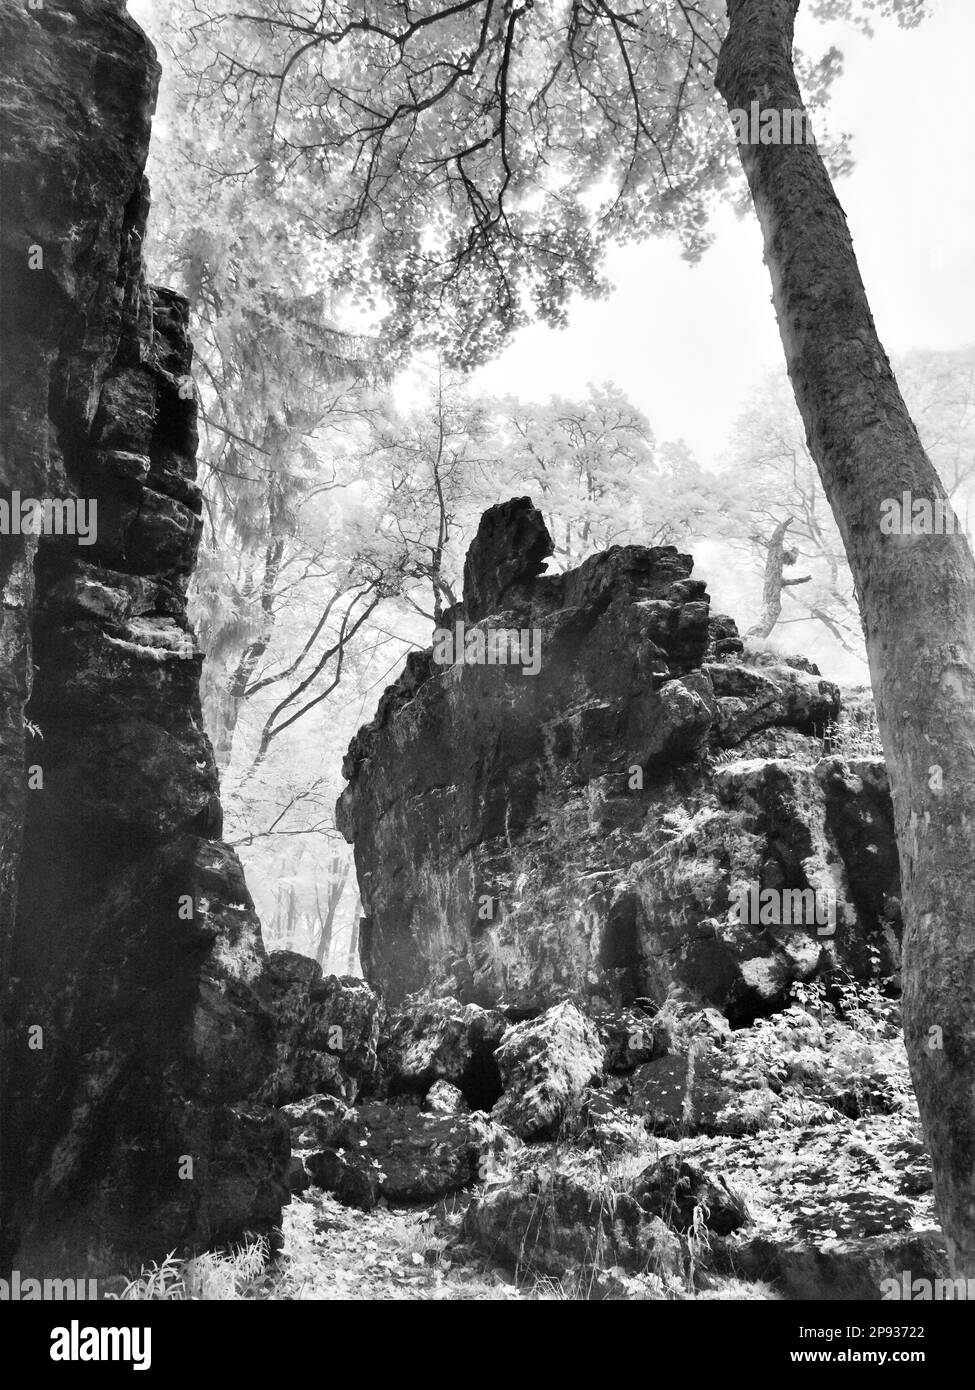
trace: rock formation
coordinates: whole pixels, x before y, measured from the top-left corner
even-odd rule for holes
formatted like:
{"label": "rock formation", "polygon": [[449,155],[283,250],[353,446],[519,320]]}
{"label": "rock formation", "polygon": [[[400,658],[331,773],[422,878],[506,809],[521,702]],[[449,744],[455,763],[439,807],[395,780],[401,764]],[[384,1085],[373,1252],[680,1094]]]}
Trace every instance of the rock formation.
{"label": "rock formation", "polygon": [[[185,593],[201,530],[201,497],[195,481],[196,417],[186,303],[175,293],[147,287],[141,251],[149,199],[143,173],[159,70],[151,46],[119,0],[77,0],[70,7],[7,5],[0,16],[0,39],[7,57],[3,80],[3,457],[0,494],[9,521],[0,540],[0,917],[4,990],[3,1257],[8,1263],[54,1276],[119,1268],[125,1258],[151,1259],[276,1225],[287,1193],[288,1133],[282,1116],[251,1101],[276,1063],[260,929],[236,855],[221,842],[218,779],[200,715],[198,687],[202,659],[186,617]],[[17,534],[24,498],[50,504],[39,534]],[[86,504],[87,534],[63,523]]]}
{"label": "rock formation", "polygon": [[[711,616],[705,584],[691,577],[692,561],[672,548],[615,547],[560,575],[540,573],[552,545],[540,514],[525,497],[488,510],[466,559],[463,603],[444,617],[453,664],[438,664],[436,649],[413,654],[349,749],[337,820],[354,847],[365,916],[361,937],[365,975],[393,1004],[418,991],[530,1014],[570,998],[596,1011],[642,999],[717,1006],[736,1023],[783,1006],[791,984],[839,964],[859,978],[896,969],[900,884],[883,760],[824,755],[824,738],[840,711],[839,690],[805,660],[748,662],[731,618]],[[835,921],[792,931],[741,918],[741,893],[804,894],[830,904]],[[501,633],[528,634],[541,653],[536,675],[527,662],[490,660],[513,649]]]}

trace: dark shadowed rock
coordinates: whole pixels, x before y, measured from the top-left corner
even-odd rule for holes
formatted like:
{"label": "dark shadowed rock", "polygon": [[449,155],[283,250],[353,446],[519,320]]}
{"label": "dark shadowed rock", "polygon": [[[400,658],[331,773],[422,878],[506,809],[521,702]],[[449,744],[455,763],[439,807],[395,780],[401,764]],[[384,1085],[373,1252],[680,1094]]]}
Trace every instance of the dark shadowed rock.
{"label": "dark shadowed rock", "polygon": [[424,1113],[415,1105],[372,1102],[350,1111],[346,1121],[333,1132],[327,1146],[304,1155],[304,1166],[315,1184],[334,1194],[340,1202],[369,1211],[381,1197],[392,1203],[431,1202],[482,1180],[492,1158],[513,1146],[512,1137],[482,1114],[448,1116]]}
{"label": "dark shadowed rock", "polygon": [[467,620],[474,623],[486,616],[519,607],[528,597],[534,580],[544,571],[546,558],[554,553],[554,545],[541,514],[526,496],[496,505],[483,514],[475,537],[468,551],[464,569],[464,603]]}
{"label": "dark shadowed rock", "polygon": [[632,1071],[638,1066],[669,1051],[671,1039],[666,1017],[654,1015],[641,1010],[627,1009],[596,1015],[593,1020],[605,1049],[603,1070],[608,1073],[624,1073]]}
{"label": "dark shadowed rock", "polygon": [[670,1226],[681,1231],[692,1230],[698,1220],[720,1235],[727,1235],[747,1224],[749,1218],[744,1198],[730,1186],[722,1174],[711,1176],[699,1165],[673,1154],[652,1163],[636,1180],[634,1195],[644,1210],[660,1217]]}
{"label": "dark shadowed rock", "polygon": [[329,1094],[318,1094],[281,1107],[280,1112],[287,1124],[291,1135],[292,1147],[298,1149],[322,1148],[331,1143],[354,1119],[353,1109],[336,1096]]}
{"label": "dark shadowed rock", "polygon": [[477,1194],[464,1216],[463,1234],[498,1263],[560,1279],[579,1270],[615,1267],[673,1277],[682,1269],[680,1241],[659,1218],[646,1214],[630,1193],[611,1193],[588,1173],[558,1171],[549,1166],[523,1170]]}
{"label": "dark shadowed rock", "polygon": [[[151,45],[117,0],[74,0],[70,6],[11,4],[0,9],[0,45],[10,58],[2,73],[2,432],[1,494],[49,502],[63,521],[40,536],[0,535],[0,975],[3,981],[2,1263],[42,1276],[104,1270],[274,1229],[287,1196],[288,1134],[283,1118],[252,1100],[274,1064],[272,1021],[261,998],[265,952],[257,919],[235,853],[220,842],[219,786],[197,694],[202,657],[187,619],[185,594],[201,531],[195,396],[186,299],[148,285],[141,261],[149,197],[143,174],[159,70]],[[82,525],[64,527],[65,509],[82,502]]]}
{"label": "dark shadowed rock", "polygon": [[940,1297],[954,1297],[955,1288],[948,1276],[948,1264],[942,1234],[937,1230],[901,1231],[853,1239],[838,1239],[827,1242],[778,1241],[765,1235],[730,1243],[726,1249],[715,1247],[717,1265],[734,1271],[738,1277],[766,1280],[778,1286],[787,1298],[799,1301],[877,1301],[909,1297],[914,1280],[927,1281],[930,1297],[937,1280],[944,1291]]}
{"label": "dark shadowed rock", "polygon": [[680,1054],[661,1057],[639,1067],[627,1078],[626,1095],[630,1112],[641,1118],[649,1134],[671,1138],[700,1133],[739,1132],[746,1122],[737,1104],[738,1096],[726,1076],[721,1054],[705,1041]]}

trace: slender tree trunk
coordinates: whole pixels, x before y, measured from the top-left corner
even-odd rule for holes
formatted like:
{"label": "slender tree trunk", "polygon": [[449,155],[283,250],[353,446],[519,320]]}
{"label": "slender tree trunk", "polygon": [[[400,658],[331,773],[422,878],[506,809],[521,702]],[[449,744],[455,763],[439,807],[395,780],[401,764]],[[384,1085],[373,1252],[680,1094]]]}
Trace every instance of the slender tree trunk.
{"label": "slender tree trunk", "polygon": [[763,590],[762,611],[759,620],[746,632],[746,636],[764,639],[770,635],[778,621],[781,614],[783,587],[809,582],[809,576],[790,580],[785,579],[783,571],[786,565],[794,560],[794,554],[787,557],[785,546],[785,534],[793,518],[787,518],[775,528],[767,546]]}
{"label": "slender tree trunk", "polygon": [[[881,503],[909,491],[915,499],[943,499],[946,493],[920,443],[875,329],[844,216],[819,153],[812,144],[741,146],[741,157],[763,233],[780,332],[808,443],[843,537],[857,591],[892,792],[903,887],[905,1035],[914,1083],[933,1162],[936,1194],[954,1276],[975,1277],[975,857],[972,852],[975,806],[975,564],[964,535],[885,535],[880,530]],[[729,0],[729,32],[718,63],[717,86],[730,108],[796,109],[802,106],[792,62],[793,26],[799,0]]]}
{"label": "slender tree trunk", "polygon": [[349,975],[361,974],[361,963],[359,957],[359,942],[360,922],[362,911],[361,899],[357,893],[353,911],[348,958],[347,971]]}
{"label": "slender tree trunk", "polygon": [[229,764],[241,706],[254,671],[270,645],[275,623],[274,603],[277,583],[284,552],[284,539],[272,538],[266,547],[261,596],[261,630],[259,636],[249,644],[240,657],[226,691],[221,712],[221,723],[213,743],[215,759],[220,770],[224,771]]}
{"label": "slender tree trunk", "polygon": [[322,915],[317,885],[316,886],[316,902],[319,912],[320,930],[315,959],[324,971],[327,966],[332,937],[334,919],[349,875],[351,860],[349,856],[342,857],[334,856],[331,862],[330,888],[325,915]]}

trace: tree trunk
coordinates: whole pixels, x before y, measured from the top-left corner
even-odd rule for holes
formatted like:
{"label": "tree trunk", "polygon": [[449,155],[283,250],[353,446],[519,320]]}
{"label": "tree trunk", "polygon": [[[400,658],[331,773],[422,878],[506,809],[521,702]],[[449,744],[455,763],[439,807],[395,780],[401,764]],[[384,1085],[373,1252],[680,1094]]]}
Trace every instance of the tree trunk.
{"label": "tree trunk", "polygon": [[763,590],[762,611],[759,620],[746,631],[745,636],[765,639],[771,634],[781,615],[783,587],[809,582],[809,576],[792,580],[785,580],[784,567],[795,559],[794,553],[787,555],[785,547],[785,534],[791,523],[791,516],[777,525],[767,545]]}
{"label": "tree trunk", "polygon": [[[263,577],[261,583],[261,624],[259,634],[245,648],[228,683],[227,672],[220,671],[214,682],[207,711],[210,715],[210,734],[217,766],[221,774],[227,770],[232,756],[234,738],[242,704],[255,669],[269,647],[274,631],[276,616],[274,609],[277,584],[284,555],[285,543],[283,537],[272,535],[265,549]],[[269,502],[269,512],[273,515],[273,504]]]}
{"label": "tree trunk", "polygon": [[327,967],[335,916],[345,888],[351,865],[351,858],[347,855],[343,858],[336,856],[331,860],[330,888],[326,911],[323,917],[316,884],[316,902],[318,909],[320,928],[319,938],[315,958],[324,971]]}
{"label": "tree trunk", "polygon": [[362,973],[359,952],[359,943],[362,906],[361,899],[357,892],[352,918],[347,968],[347,974],[356,975]]}
{"label": "tree trunk", "polygon": [[[954,1276],[975,1277],[975,865],[970,841],[975,802],[975,562],[963,535],[885,535],[880,531],[881,503],[909,491],[915,499],[944,499],[945,491],[922,447],[875,329],[844,215],[814,144],[741,146],[741,157],[764,237],[779,327],[809,446],[840,529],[856,585],[893,800],[904,897],[904,1019],[908,1056],[933,1162],[937,1200]],[[799,0],[729,0],[729,30],[718,64],[717,84],[730,109],[748,109],[755,98],[763,109],[798,109],[802,105],[792,63],[793,26]]]}

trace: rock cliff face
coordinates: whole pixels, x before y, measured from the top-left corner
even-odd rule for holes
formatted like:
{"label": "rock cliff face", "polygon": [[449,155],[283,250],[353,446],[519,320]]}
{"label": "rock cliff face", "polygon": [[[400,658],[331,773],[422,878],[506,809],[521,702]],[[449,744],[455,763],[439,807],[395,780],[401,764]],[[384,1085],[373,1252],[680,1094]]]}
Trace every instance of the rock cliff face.
{"label": "rock cliff face", "polygon": [[[711,616],[705,584],[691,577],[692,561],[672,548],[616,547],[559,576],[540,573],[552,542],[528,498],[487,511],[466,559],[464,601],[443,620],[458,641],[412,656],[348,751],[338,823],[353,844],[364,908],[363,963],[367,978],[394,1003],[417,991],[530,1014],[570,997],[596,1011],[642,999],[718,1006],[736,1023],[784,1006],[790,985],[839,964],[858,977],[896,969],[899,886],[891,813],[882,760],[824,756],[824,737],[840,711],[839,691],[807,663],[749,664],[731,619]],[[824,920],[793,931],[742,918],[740,894],[818,894]],[[492,632],[527,633],[519,664],[491,662]]]}
{"label": "rock cliff face", "polygon": [[4,997],[3,1256],[12,1265],[53,1275],[104,1268],[271,1227],[285,1199],[289,1136],[282,1117],[251,1101],[276,1062],[260,930],[236,855],[222,843],[218,779],[199,706],[200,653],[186,619],[185,592],[201,530],[187,305],[176,293],[148,287],[140,255],[149,199],[143,172],[159,70],[151,46],[119,0],[76,0],[70,7],[7,5],[0,16],[0,40],[8,57],[3,83],[3,456],[0,498],[14,519],[28,497],[52,504],[39,534],[18,534],[12,520],[0,537],[0,912]]}

